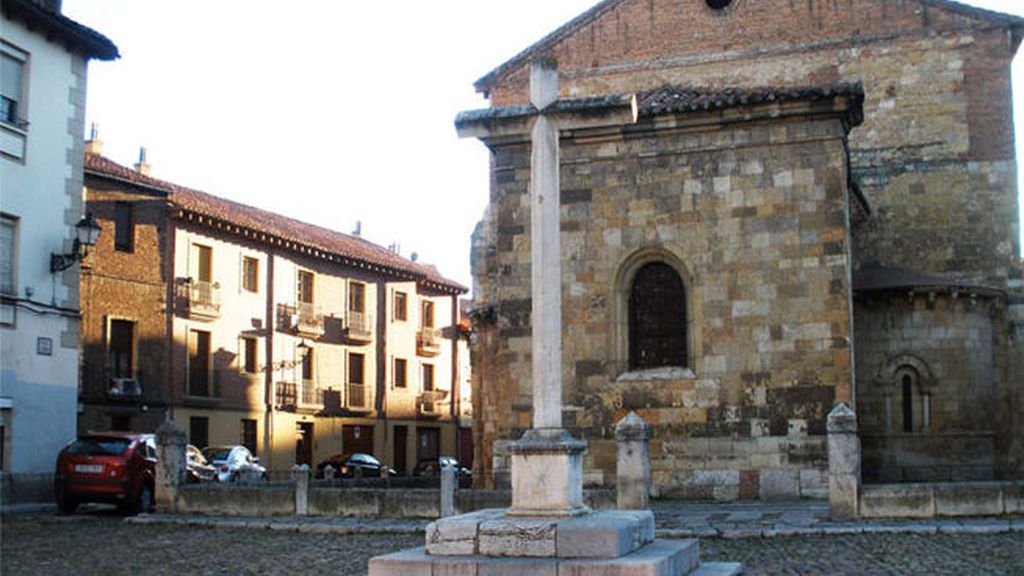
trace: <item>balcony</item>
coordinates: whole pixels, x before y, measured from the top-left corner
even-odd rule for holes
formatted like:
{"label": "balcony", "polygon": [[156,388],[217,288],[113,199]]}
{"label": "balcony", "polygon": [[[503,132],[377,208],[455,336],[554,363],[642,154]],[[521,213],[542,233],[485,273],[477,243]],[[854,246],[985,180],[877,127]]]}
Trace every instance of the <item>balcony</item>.
{"label": "balcony", "polygon": [[350,384],[347,385],[346,408],[352,412],[368,412],[372,410],[372,405],[373,395],[371,387],[363,384]]}
{"label": "balcony", "polygon": [[277,308],[278,326],[279,330],[287,332],[303,337],[318,338],[324,334],[324,318],[317,305],[310,303],[299,303],[296,307],[280,303]]}
{"label": "balcony", "polygon": [[298,404],[297,385],[293,382],[277,382],[275,386],[275,406],[281,409],[294,410]]}
{"label": "balcony", "polygon": [[118,377],[116,378],[110,378],[107,394],[108,399],[120,401],[132,401],[140,399],[142,395],[141,383],[137,379]]}
{"label": "balcony", "polygon": [[371,314],[349,310],[345,319],[344,336],[351,342],[364,344],[371,342],[373,338],[373,318]]}
{"label": "balcony", "polygon": [[185,305],[189,318],[204,321],[215,320],[220,317],[220,286],[218,282],[200,281],[188,279],[181,285],[182,291],[181,295],[185,301]]}
{"label": "balcony", "polygon": [[417,354],[423,356],[436,356],[440,354],[441,350],[441,333],[438,329],[424,327],[417,332],[416,343]]}
{"label": "balcony", "polygon": [[303,380],[299,386],[299,405],[307,407],[322,407],[323,403],[323,398],[320,388],[311,380]]}
{"label": "balcony", "polygon": [[444,412],[445,407],[448,405],[447,399],[448,395],[448,391],[444,390],[428,390],[422,392],[417,399],[417,409],[419,415],[425,417],[440,417]]}

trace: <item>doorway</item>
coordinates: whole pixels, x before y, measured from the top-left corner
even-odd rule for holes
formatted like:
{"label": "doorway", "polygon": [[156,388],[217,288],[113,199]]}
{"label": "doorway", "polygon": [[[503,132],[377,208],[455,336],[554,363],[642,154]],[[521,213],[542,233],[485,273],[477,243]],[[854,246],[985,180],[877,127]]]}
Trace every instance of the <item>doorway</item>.
{"label": "doorway", "polygon": [[407,448],[408,426],[394,426],[394,437],[393,458],[392,465],[399,475],[406,475],[407,471]]}
{"label": "doorway", "polygon": [[305,464],[312,467],[314,434],[314,424],[310,422],[298,422],[296,430],[296,446],[295,461],[297,465]]}
{"label": "doorway", "polygon": [[343,453],[362,453],[374,455],[374,448],[373,427],[364,425],[345,425],[343,428]]}
{"label": "doorway", "polygon": [[440,431],[438,428],[419,428],[417,431],[417,461],[429,460],[434,461],[439,457]]}

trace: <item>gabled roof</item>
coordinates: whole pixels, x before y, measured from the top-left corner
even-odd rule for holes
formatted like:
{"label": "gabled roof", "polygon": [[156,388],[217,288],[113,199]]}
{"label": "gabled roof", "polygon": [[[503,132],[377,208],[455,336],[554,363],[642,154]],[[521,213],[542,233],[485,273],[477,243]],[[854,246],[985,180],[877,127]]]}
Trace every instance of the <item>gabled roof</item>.
{"label": "gabled roof", "polygon": [[30,0],[2,0],[2,9],[5,17],[21,19],[33,28],[37,28],[45,36],[58,38],[64,42],[70,50],[81,53],[87,57],[102,60],[113,60],[120,57],[118,49],[114,43],[103,35],[64,16],[58,12],[54,12]]}
{"label": "gabled roof", "polygon": [[271,212],[151,177],[96,154],[85,154],[85,173],[168,193],[169,206],[178,211],[177,217],[224,226],[231,232],[253,234],[248,237],[285,246],[306,254],[356,267],[369,268],[400,278],[417,282],[424,286],[450,294],[468,293],[468,288],[443,276],[435,267],[412,261],[367,240],[290,218]]}
{"label": "gabled roof", "polygon": [[[486,94],[493,87],[497,80],[508,72],[521,66],[531,59],[543,54],[565,39],[571,36],[627,0],[604,0],[571,20],[478,79],[474,84],[475,91]],[[1024,18],[972,6],[952,0],[916,0],[923,4],[932,6],[970,17],[1007,25],[1019,30],[1024,28]]]}

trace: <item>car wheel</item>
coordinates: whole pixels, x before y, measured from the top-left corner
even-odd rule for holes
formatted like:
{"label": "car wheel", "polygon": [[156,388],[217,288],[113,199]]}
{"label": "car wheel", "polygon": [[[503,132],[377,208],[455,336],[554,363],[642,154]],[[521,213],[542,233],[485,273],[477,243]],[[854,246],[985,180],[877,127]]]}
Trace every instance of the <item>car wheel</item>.
{"label": "car wheel", "polygon": [[58,511],[60,514],[65,515],[73,514],[77,508],[78,502],[69,496],[63,483],[58,485],[56,498]]}
{"label": "car wheel", "polygon": [[136,506],[137,512],[144,513],[151,513],[154,508],[154,496],[152,488],[148,484],[144,484],[138,497],[138,501]]}

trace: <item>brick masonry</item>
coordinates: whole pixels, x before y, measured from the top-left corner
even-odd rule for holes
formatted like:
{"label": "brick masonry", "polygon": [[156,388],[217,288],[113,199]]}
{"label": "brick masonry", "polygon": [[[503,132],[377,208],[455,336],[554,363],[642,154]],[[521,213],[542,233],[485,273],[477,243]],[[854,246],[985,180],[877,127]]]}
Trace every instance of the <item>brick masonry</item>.
{"label": "brick masonry", "polygon": [[[923,1],[850,0],[839,9],[834,2],[737,1],[728,9],[714,12],[701,0],[625,0],[599,4],[588,18],[541,41],[531,54],[554,56],[559,61],[563,98],[635,92],[670,84],[705,87],[765,87],[862,82],[865,91],[864,122],[844,137],[836,126],[795,121],[756,124],[643,138],[562,139],[562,211],[565,420],[590,442],[587,479],[606,482],[615,476],[610,426],[632,408],[652,425],[652,478],[658,490],[702,499],[758,496],[768,481],[786,480],[799,493],[821,493],[824,452],[823,421],[833,401],[852,401],[865,424],[865,474],[884,478],[887,459],[917,459],[904,478],[992,478],[1021,473],[1021,393],[1013,385],[1019,350],[1004,290],[1020,292],[1021,271],[1009,67],[1019,42],[1021,22]],[[504,444],[530,425],[528,144],[491,146],[491,207],[474,236],[473,267],[477,307],[494,315],[480,325],[474,350],[479,479],[486,484],[503,479]],[[687,286],[691,327],[689,373],[625,379],[622,278],[647,258],[675,264]],[[931,429],[875,445],[868,438],[883,415],[874,384],[886,365],[904,354],[924,358],[937,377]],[[918,270],[990,289],[976,309],[912,293],[915,287],[854,297],[846,268],[877,266]],[[496,107],[527,102],[525,59],[512,61],[476,83]],[[846,172],[863,192],[873,210],[867,223],[846,226]],[[949,463],[976,449],[983,456],[958,469]]]}

